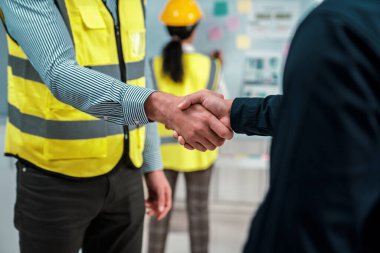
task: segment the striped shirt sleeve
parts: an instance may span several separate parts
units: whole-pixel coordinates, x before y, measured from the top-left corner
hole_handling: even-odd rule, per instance
[[[160,149],[160,139],[158,133],[157,127],[157,123],[150,123],[148,124],[147,125],[146,131],[147,141],[145,142],[144,153],[144,162],[142,168],[145,174],[146,173],[163,169],[163,164]]]
[[[74,47],[69,33],[58,10],[54,4],[54,0],[0,0],[0,6],[4,13],[6,25],[9,33],[21,46],[32,64],[52,93],[57,99],[78,109],[103,119],[119,124],[128,125],[145,124],[149,122],[144,111],[144,103],[148,96],[154,91],[149,89],[126,85],[122,82],[106,75],[80,66],[76,61]]]

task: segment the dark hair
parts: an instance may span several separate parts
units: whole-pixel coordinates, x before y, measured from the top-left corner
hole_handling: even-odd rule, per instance
[[[191,26],[179,27],[175,27],[167,26],[168,32],[172,36],[172,40],[165,46],[162,52],[163,58],[163,74],[168,76],[175,82],[179,83],[183,81],[184,74],[182,58],[183,51],[182,48],[181,41],[190,37],[197,25],[197,24]]]

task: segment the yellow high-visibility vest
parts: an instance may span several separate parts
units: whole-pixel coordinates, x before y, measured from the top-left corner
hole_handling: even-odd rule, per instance
[[[112,170],[120,160],[123,154],[125,143],[129,142],[128,152],[130,160],[135,167],[141,167],[143,160],[143,152],[145,140],[145,127],[137,126],[129,126],[129,131],[125,133],[122,126],[100,120],[59,101],[52,95],[47,86],[43,84],[39,76],[18,44],[8,35],[9,58],[8,71],[8,98],[9,110],[6,133],[5,153],[27,161],[45,170],[74,177],[91,177],[104,174]],[[54,2],[59,9],[74,42],[76,57],[78,64],[109,75],[120,80],[122,76],[126,76],[125,81],[129,84],[145,87],[144,69],[145,49],[145,22],[143,0],[119,0],[118,4],[120,33],[116,33],[114,19],[102,0],[58,0]],[[123,59],[126,66],[126,73],[121,73],[119,59]],[[128,134],[127,142],[124,134]],[[118,47],[118,37],[121,42]]]
[[[184,80],[180,83],[176,83],[162,72],[163,60],[161,56],[156,57],[150,61],[153,77],[153,82],[157,90],[179,96],[187,95],[198,91],[204,89],[216,90],[220,81],[221,65],[220,61],[211,59],[210,57],[197,53],[184,53],[182,57],[184,69]],[[205,152],[195,151],[191,151],[186,149],[177,143],[177,140],[172,137],[172,131],[166,129],[164,125],[158,123],[158,129],[161,139],[161,149],[164,168],[184,172],[189,172],[203,170],[208,168],[216,161],[218,150]]]

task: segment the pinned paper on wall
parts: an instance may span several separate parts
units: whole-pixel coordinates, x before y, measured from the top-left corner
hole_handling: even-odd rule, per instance
[[[245,54],[245,59],[243,67],[243,84],[242,95],[252,97],[265,97],[269,95],[281,93],[280,88],[283,58],[282,53],[276,50],[270,51],[257,50],[255,51],[250,51]]]
[[[251,40],[249,36],[247,35],[239,35],[238,37],[237,35],[236,42],[236,47],[239,49],[245,50],[243,49],[249,49],[251,46]]]
[[[238,4],[237,9],[239,13],[244,14],[248,14],[252,12],[252,4],[251,0],[239,0],[237,4]]]
[[[301,6],[299,2],[293,1],[286,2],[278,0],[276,1],[270,1],[256,2],[253,4],[253,8],[252,15],[249,16],[248,21],[248,32],[254,37],[262,38],[279,39],[289,39],[291,36],[298,22],[300,15]]]
[[[286,59],[288,55],[290,47],[290,42],[288,42],[284,45],[283,54],[284,58]]]
[[[208,37],[210,41],[217,41],[223,38],[223,31],[220,26],[215,26],[211,28],[208,31]]]
[[[225,1],[218,1],[214,3],[214,12],[213,10],[214,16],[227,16],[228,14],[228,3]]]
[[[240,25],[240,18],[236,16],[231,16],[227,18],[226,23],[226,24],[228,31],[233,32],[239,29]]]

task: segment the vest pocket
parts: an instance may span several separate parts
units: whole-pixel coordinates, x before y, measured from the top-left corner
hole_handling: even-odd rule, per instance
[[[118,59],[117,57],[116,44],[114,37],[114,28],[112,18],[108,13],[97,4],[89,3],[89,5],[67,6],[68,10],[73,38],[75,46],[76,56],[78,63],[83,66],[108,65],[117,63]]]
[[[139,61],[144,59],[145,55],[146,33],[145,29],[140,29],[142,30],[127,31],[123,31],[126,35],[127,39],[126,37],[125,43],[128,44],[123,46],[124,52],[124,56],[127,62]]]
[[[107,132],[106,123],[82,112],[73,108],[50,107],[47,114],[46,134],[46,138],[44,139],[43,150],[44,157],[48,160],[86,159],[95,158],[106,158],[108,149],[106,136]],[[92,118],[92,120],[87,119]]]
[[[88,29],[102,29],[106,28],[106,24],[105,23],[98,7],[96,6],[80,6],[79,9],[80,14],[84,24]]]

